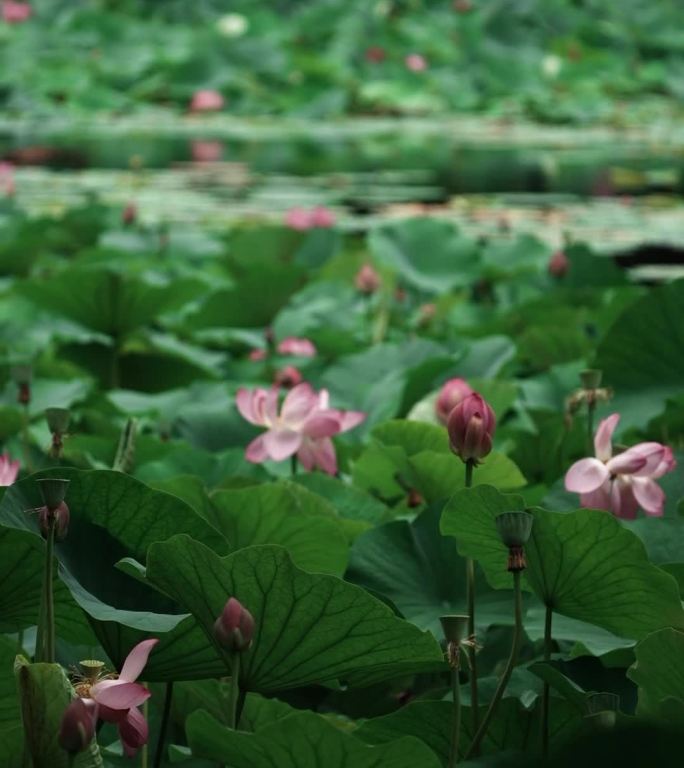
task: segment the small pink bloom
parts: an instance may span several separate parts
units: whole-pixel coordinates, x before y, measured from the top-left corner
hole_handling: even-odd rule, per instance
[[[249,649],[253,638],[255,623],[252,615],[236,598],[231,597],[226,603],[222,612],[214,624],[213,633],[216,640],[221,646],[230,652],[243,652]]]
[[[372,63],[379,63],[385,60],[386,56],[386,53],[383,47],[377,46],[372,46],[365,50],[365,56],[366,60]]]
[[[0,486],[11,486],[15,481],[19,471],[20,463],[18,460],[12,461],[7,453],[0,455]]]
[[[250,351],[249,355],[249,359],[256,362],[265,360],[267,357],[267,351],[262,348],[257,348]]]
[[[329,397],[326,389],[316,393],[308,383],[301,383],[289,391],[279,410],[278,403],[278,391],[275,387],[267,390],[260,388],[250,391],[243,388],[238,391],[236,401],[239,412],[250,423],[268,428],[266,432],[259,436],[248,445],[245,454],[248,461],[261,463],[267,460],[281,461],[295,455],[306,470],[310,470],[317,466],[329,474],[335,474],[337,470],[336,454],[331,437],[351,429],[363,421],[367,415],[360,412],[336,410],[329,407]]]
[[[0,161],[0,195],[8,197],[13,197],[16,191],[16,186],[14,176],[14,167],[12,163]]]
[[[370,295],[376,292],[381,287],[381,277],[371,264],[365,263],[358,271],[355,276],[354,281],[356,289],[361,293]]]
[[[305,338],[287,337],[277,345],[277,352],[282,355],[289,355],[301,357],[312,357],[316,356],[317,352],[315,345],[309,340]]]
[[[428,65],[426,59],[421,54],[415,53],[405,56],[405,64],[406,68],[413,72],[422,72],[426,70]]]
[[[224,105],[224,98],[218,91],[208,90],[200,90],[194,93],[191,101],[190,108],[190,112],[204,112],[217,111],[222,109]]]
[[[594,437],[595,458],[585,458],[574,463],[565,475],[565,489],[571,492],[579,493],[582,506],[610,511],[618,517],[629,519],[635,518],[639,506],[647,515],[662,516],[665,499],[665,494],[655,480],[675,468],[676,462],[669,447],[653,442],[640,443],[614,456],[612,450],[612,436],[620,417],[616,412],[600,422]]]
[[[548,271],[550,275],[557,278],[561,278],[565,276],[569,267],[569,261],[566,255],[562,250],[558,250],[553,254],[548,263]]]
[[[496,425],[495,414],[487,402],[476,392],[465,397],[450,413],[447,420],[447,428],[451,450],[459,456],[464,462],[471,461],[477,461],[487,456],[492,451],[492,441]]]
[[[450,413],[464,398],[474,393],[473,390],[463,378],[452,378],[447,381],[440,390],[435,405],[435,412],[437,417],[442,424],[446,424]]]
[[[217,162],[222,159],[223,151],[223,144],[219,141],[207,141],[195,140],[191,142],[191,154],[193,162],[202,163],[208,163]]]
[[[95,734],[95,730],[98,713],[98,705],[94,700],[79,697],[72,700],[65,710],[62,717],[58,739],[60,747],[70,754],[74,755],[85,750],[92,740]]]
[[[322,206],[318,206],[311,211],[311,221],[313,227],[322,228],[329,228],[333,226],[335,222],[335,217],[333,212],[329,209]]]
[[[275,376],[274,383],[275,386],[283,388],[290,389],[304,381],[301,372],[296,367],[289,365],[277,371]]]
[[[1,11],[3,20],[9,24],[21,23],[29,19],[32,14],[32,9],[30,4],[25,2],[16,2],[16,0],[3,0]]]
[[[291,229],[299,231],[305,231],[312,228],[314,226],[313,221],[312,212],[304,208],[296,207],[288,211],[285,216],[285,224]]]
[[[148,727],[144,718],[137,708],[147,700],[151,695],[148,689],[135,682],[141,673],[147,661],[152,648],[158,643],[158,639],[149,639],[141,642],[134,647],[127,657],[118,678],[113,680],[106,679],[99,682],[90,688],[90,695],[99,707],[99,717],[107,722],[117,723],[125,755],[134,756],[138,749],[148,741]]]

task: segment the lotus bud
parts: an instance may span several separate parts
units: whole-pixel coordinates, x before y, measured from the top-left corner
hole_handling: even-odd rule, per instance
[[[435,413],[438,419],[442,424],[446,424],[450,413],[463,399],[474,393],[473,390],[463,378],[450,378],[441,388],[435,404]]]
[[[548,263],[548,271],[551,276],[555,278],[562,278],[567,274],[569,267],[569,261],[564,251],[558,249],[551,257]]]
[[[362,294],[371,295],[379,289],[381,285],[381,279],[379,274],[371,264],[366,263],[357,272],[354,279],[354,283],[357,290]]]
[[[125,226],[129,226],[135,223],[137,216],[137,207],[134,202],[127,203],[122,212],[121,217],[122,224]]]
[[[492,441],[496,425],[496,418],[492,409],[488,404],[479,394],[473,393],[462,400],[450,413],[447,422],[447,428],[451,450],[465,462],[471,462],[476,463],[490,453],[492,449]]]
[[[534,520],[534,515],[524,511],[503,512],[494,519],[500,537],[505,546],[509,547],[508,571],[514,572],[523,571],[526,567],[524,547],[530,537]]]
[[[609,692],[597,692],[589,695],[586,700],[587,712],[586,719],[590,720],[598,729],[611,729],[615,724],[620,704],[620,697],[616,694]]]
[[[274,379],[274,384],[279,387],[290,389],[303,381],[302,373],[295,366],[288,365],[278,371],[277,372]]]
[[[91,699],[84,699],[79,697],[72,700],[65,710],[62,719],[58,739],[60,747],[72,755],[74,755],[85,750],[91,742],[95,734],[98,707],[95,701]]]
[[[64,500],[69,482],[69,479],[55,478],[50,477],[37,480],[45,506],[50,510],[56,509]]]
[[[214,624],[213,630],[214,638],[224,649],[232,653],[236,652],[240,653],[248,650],[251,645],[254,632],[254,620],[250,612],[235,598],[231,597],[227,602],[221,614]]]
[[[57,478],[44,478],[37,480],[45,505],[38,509],[38,519],[40,531],[45,538],[49,535],[50,525],[54,520],[54,534],[57,541],[63,540],[67,534],[70,517],[69,509],[64,500],[69,480]]]

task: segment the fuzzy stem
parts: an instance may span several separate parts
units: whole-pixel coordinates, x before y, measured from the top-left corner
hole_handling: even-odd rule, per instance
[[[51,514],[49,520],[46,542],[46,551],[45,555],[43,585],[39,621],[37,632],[36,651],[36,661],[54,663],[55,651],[53,578],[54,540],[55,536],[56,516]]]
[[[237,707],[240,690],[239,683],[241,652],[233,652],[231,655],[231,674],[228,717],[229,725],[233,730],[237,730]]]
[[[466,760],[476,753],[487,731],[489,725],[500,702],[517,661],[522,638],[522,595],[520,583],[521,579],[521,571],[513,571],[514,587],[514,602],[515,624],[510,655],[505,669],[499,681],[496,691],[482,722],[474,737],[466,756]]]
[[[452,669],[451,674],[453,705],[453,712],[451,742],[450,755],[449,754],[448,768],[454,768],[458,761],[458,750],[460,737],[461,715],[460,687],[459,676],[459,668],[457,666]]]
[[[594,412],[596,407],[596,403],[592,393],[587,402],[587,455],[593,455],[594,453],[593,447],[594,433]]]
[[[297,475],[298,466],[298,462],[296,453],[291,456],[291,476],[294,477]]]
[[[477,671],[476,650],[474,642],[468,649],[469,669],[471,702],[470,700],[473,733],[479,728],[479,701]],[[469,639],[474,641],[475,635],[475,564],[473,558],[467,558],[466,565],[468,632]],[[470,460],[465,463],[465,488],[472,488],[474,462]]]
[[[545,759],[548,755],[549,745],[549,717],[550,695],[550,687],[548,682],[544,682],[542,698],[542,752]],[[551,659],[552,643],[552,623],[553,611],[551,607],[547,604],[545,614],[544,645],[544,661],[548,663]]]
[[[163,762],[164,748],[170,717],[173,692],[173,680],[166,683],[165,695],[162,718],[156,748],[154,762],[154,768],[161,768]]]
[[[30,475],[34,470],[31,455],[31,444],[29,428],[30,424],[29,406],[28,403],[24,405],[22,415],[22,426],[21,435],[22,451],[24,458],[25,467]]]

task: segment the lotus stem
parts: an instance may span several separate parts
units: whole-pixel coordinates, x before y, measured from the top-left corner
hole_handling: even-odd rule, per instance
[[[549,745],[549,718],[550,696],[550,687],[549,683],[545,681],[543,686],[542,703],[542,753],[545,759],[548,755]],[[548,663],[551,659],[552,643],[552,625],[553,611],[551,606],[547,605],[545,611],[544,648],[544,661]]]
[[[229,701],[228,721],[229,725],[233,730],[237,730],[237,724],[238,720],[237,713],[240,690],[239,682],[241,653],[237,651],[231,654],[231,675]]]
[[[477,753],[491,721],[502,698],[518,658],[522,637],[522,604],[521,571],[513,571],[514,585],[514,604],[515,622],[512,645],[507,665],[501,677],[493,698],[482,722],[474,737],[466,756],[467,759]]]
[[[473,732],[477,732],[479,725],[479,703],[475,636],[475,564],[473,558],[467,558],[466,563],[468,632],[469,639],[473,642],[468,646],[469,671],[470,681],[470,700]],[[474,463],[471,459],[465,462],[465,488],[472,487]]]
[[[460,737],[461,717],[460,685],[459,678],[459,666],[452,668],[451,675],[453,706],[451,745],[448,764],[448,768],[454,768],[458,761],[458,750]]]
[[[54,663],[55,657],[54,597],[53,592],[53,568],[56,516],[52,513],[49,520],[46,543],[45,566],[36,644],[36,660],[48,663]]]
[[[173,680],[166,683],[165,695],[162,718],[156,748],[154,762],[154,768],[161,768],[163,762],[164,748],[170,717],[173,692]]]

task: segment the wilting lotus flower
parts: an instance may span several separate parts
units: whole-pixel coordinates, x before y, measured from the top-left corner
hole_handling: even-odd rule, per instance
[[[290,389],[304,381],[301,372],[294,366],[289,365],[277,371],[274,380],[274,385],[283,388]]]
[[[464,398],[474,393],[473,390],[463,378],[450,378],[441,388],[435,403],[435,413],[438,419],[442,424],[446,424],[450,413]]]
[[[25,2],[18,2],[15,0],[3,0],[1,10],[3,21],[9,24],[21,23],[29,19],[32,14],[32,9],[30,4]]]
[[[381,282],[380,276],[371,264],[365,263],[357,272],[354,279],[354,283],[357,290],[361,293],[369,295],[374,293],[380,288]]]
[[[248,650],[252,642],[254,631],[254,620],[252,615],[236,598],[231,597],[226,603],[221,614],[217,619],[213,627],[213,633],[217,643],[230,652],[242,652]]]
[[[476,392],[464,398],[451,412],[447,421],[447,428],[451,450],[465,462],[471,461],[475,462],[487,456],[492,451],[492,442],[496,424],[495,414],[487,402]]]
[[[548,263],[548,271],[551,276],[558,278],[564,277],[568,270],[569,266],[569,261],[564,251],[558,250],[553,254]]]
[[[277,345],[277,352],[282,355],[289,355],[301,357],[314,357],[317,352],[315,345],[309,340],[305,338],[287,337]]]
[[[63,714],[58,737],[58,741],[62,749],[73,755],[85,750],[92,740],[95,734],[95,728],[98,715],[98,705],[94,700],[77,697],[70,702]]]
[[[191,101],[190,108],[190,112],[204,112],[217,111],[222,109],[224,105],[224,98],[218,91],[208,90],[200,90],[194,93]]]
[[[7,453],[0,455],[0,486],[11,486],[15,481],[20,468],[20,464],[18,460],[12,461]]]
[[[7,197],[11,197],[15,194],[16,190],[14,175],[14,167],[12,163],[0,161],[0,195]]]
[[[128,655],[117,679],[103,679],[88,688],[88,695],[97,703],[99,719],[117,724],[124,751],[127,756],[134,756],[138,749],[146,743],[149,735],[147,722],[137,707],[144,703],[151,695],[148,689],[135,682],[140,675],[147,661],[152,648],[158,643],[158,639],[150,639],[141,642],[134,647]]]
[[[415,53],[405,56],[405,62],[406,68],[413,72],[424,72],[427,68],[427,61],[421,54]]]
[[[655,480],[672,470],[676,465],[671,449],[656,442],[642,442],[613,457],[612,446],[612,435],[621,417],[616,412],[600,422],[594,437],[595,458],[585,458],[574,463],[565,475],[565,487],[568,491],[579,493],[582,506],[610,511],[618,517],[629,519],[635,518],[638,507],[642,508],[647,515],[662,516],[665,494]]]
[[[328,474],[337,474],[336,454],[331,437],[351,429],[363,421],[367,415],[360,412],[329,409],[329,397],[326,389],[316,393],[308,383],[301,383],[289,391],[278,411],[278,391],[275,387],[268,390],[260,388],[250,391],[243,388],[238,391],[236,401],[239,412],[250,423],[268,428],[266,432],[258,437],[249,444],[245,454],[248,461],[259,463],[269,460],[281,461],[295,455],[306,470],[311,470],[316,466]]]

